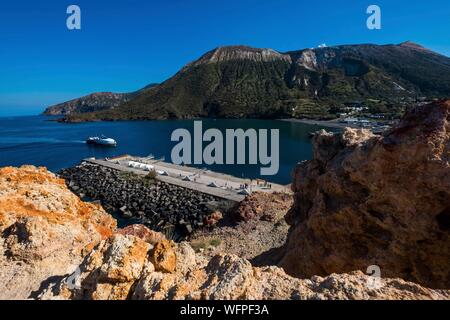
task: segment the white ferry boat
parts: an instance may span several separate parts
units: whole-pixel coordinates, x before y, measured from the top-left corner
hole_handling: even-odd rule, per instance
[[[104,146],[116,147],[117,145],[117,141],[111,138],[108,138],[102,135],[101,137],[89,137],[86,141],[87,144],[92,144]]]

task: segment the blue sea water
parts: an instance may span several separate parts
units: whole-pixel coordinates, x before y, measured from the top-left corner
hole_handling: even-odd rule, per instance
[[[23,116],[21,117],[6,117],[0,118],[0,166],[19,166],[25,164],[30,164],[38,166],[45,166],[53,172],[78,164],[83,158],[94,157],[99,158],[119,156],[125,154],[140,156],[147,156],[151,154],[158,158],[163,157],[170,163],[172,149],[178,142],[171,142],[171,134],[175,129],[184,128],[193,132],[193,121],[188,120],[100,122],[92,122],[76,124],[65,124],[56,122],[54,117],[40,116]],[[203,129],[216,128],[225,133],[225,129],[251,128],[258,129],[280,129],[280,170],[276,176],[260,177],[260,166],[250,165],[217,165],[200,167],[241,177],[250,178],[262,178],[275,183],[290,184],[292,168],[300,161],[310,159],[312,155],[312,147],[310,142],[309,133],[321,129],[321,127],[303,124],[272,120],[244,120],[203,120]],[[84,142],[88,136],[97,136],[103,134],[117,140],[118,144],[117,148],[108,148],[88,145]]]

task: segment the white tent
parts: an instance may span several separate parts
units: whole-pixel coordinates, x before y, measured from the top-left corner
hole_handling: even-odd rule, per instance
[[[156,173],[162,176],[168,176],[169,175],[166,171],[160,170],[155,171],[158,172]]]
[[[237,194],[242,195],[251,195],[251,192],[249,190],[245,189],[242,190]]]

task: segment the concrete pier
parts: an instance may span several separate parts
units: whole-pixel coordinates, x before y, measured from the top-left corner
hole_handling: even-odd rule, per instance
[[[246,191],[251,192],[283,192],[287,193],[291,192],[289,187],[271,183],[271,189],[268,184],[260,181],[259,185],[257,180],[243,179],[220,173],[184,166],[176,165],[155,159],[135,157],[129,155],[110,159],[85,159],[86,162],[126,172],[130,172],[141,175],[145,175],[150,172],[144,169],[136,168],[129,166],[130,161],[141,164],[151,166],[153,171],[160,172],[164,172],[164,175],[158,173],[157,179],[164,182],[203,193],[211,195],[224,199],[239,202],[243,200],[246,195],[242,186],[247,185]]]

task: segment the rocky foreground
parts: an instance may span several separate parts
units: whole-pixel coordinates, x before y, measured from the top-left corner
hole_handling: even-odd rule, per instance
[[[289,274],[300,277],[362,270],[371,265],[379,265],[384,276],[401,278],[435,288],[450,288],[450,100],[416,108],[406,115],[399,125],[383,136],[374,136],[369,131],[348,129],[341,135],[334,135],[322,132],[314,137],[314,159],[299,165],[295,171],[293,186],[295,194],[295,203],[286,218],[291,228],[281,265]]]
[[[82,202],[77,196],[67,190],[65,182],[43,168],[25,167],[20,169],[12,168],[0,168],[0,299],[24,299],[30,297],[31,293],[39,289],[44,282],[54,276],[71,273],[87,254],[102,241],[112,236],[116,229],[116,221],[99,206]]]
[[[64,181],[44,169],[23,167],[0,169],[0,231],[2,236],[0,244],[0,299],[7,299],[252,299],[446,299],[450,298],[450,291],[431,290],[399,279],[382,279],[380,288],[369,289],[371,278],[360,272],[301,280],[291,277],[278,267],[255,268],[246,260],[233,255],[221,254],[210,259],[198,254],[186,243],[176,244],[167,240],[160,234],[153,232],[142,226],[134,226],[118,230],[114,221],[100,206],[84,203],[66,188]]]
[[[450,101],[414,109],[397,127],[383,137],[373,136],[368,132],[348,129],[338,136],[322,132],[315,137],[314,160],[299,165],[294,179],[295,202],[286,218],[290,226],[286,244],[277,255],[282,257],[277,266],[254,267],[248,260],[226,251],[213,255],[197,252],[186,242],[176,243],[140,224],[118,229],[115,220],[98,205],[84,202],[69,190],[64,181],[42,167],[0,168],[0,299],[271,299],[450,299],[449,183],[450,179]],[[249,197],[236,212],[241,220],[276,220],[284,200],[282,198],[272,211],[267,201],[259,204],[259,197]],[[372,277],[364,273],[371,264],[381,268],[381,277]]]

